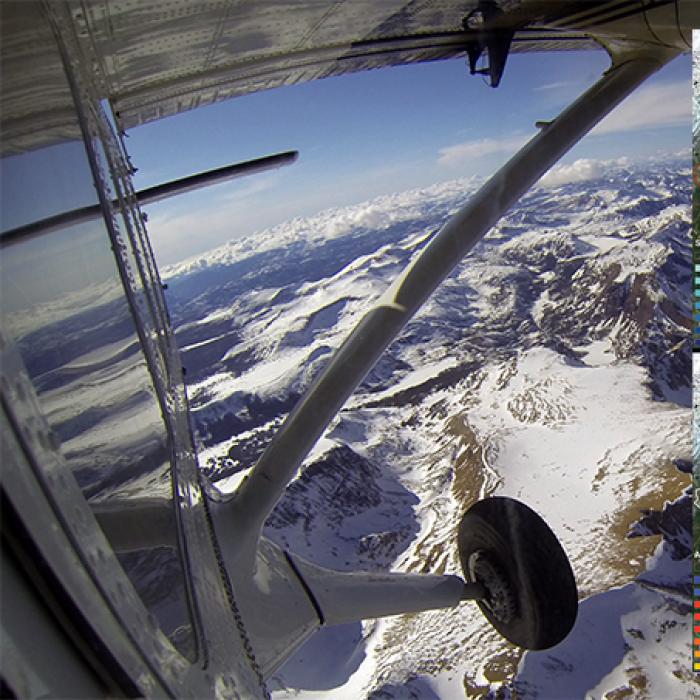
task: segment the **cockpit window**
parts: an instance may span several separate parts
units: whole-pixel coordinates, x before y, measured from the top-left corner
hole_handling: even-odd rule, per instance
[[[197,654],[178,539],[172,475],[174,453],[155,376],[166,376],[165,349],[144,354],[144,334],[161,349],[163,318],[148,292],[155,282],[147,270],[145,281],[127,245],[115,257],[114,242],[102,217],[84,144],[76,140],[16,155],[0,160],[2,227],[0,238],[0,293],[3,330],[17,345],[58,449],[78,483],[133,586],[176,648],[193,661]],[[93,208],[93,212],[77,221],[55,222],[57,215]],[[140,306],[151,317],[151,323],[136,321],[133,306]],[[132,292],[130,299],[125,292],[125,282]],[[119,256],[128,264],[117,267]],[[53,224],[41,226],[54,216]]]

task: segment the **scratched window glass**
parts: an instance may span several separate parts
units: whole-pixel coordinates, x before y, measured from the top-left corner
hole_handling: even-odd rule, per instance
[[[3,230],[1,238],[0,275],[3,326],[17,344],[48,423],[60,441],[60,450],[133,584],[165,632],[181,652],[193,657],[194,647],[179,553],[172,497],[170,447],[159,402],[115,262],[110,239],[99,210],[83,142],[72,142],[5,158],[1,163]],[[66,213],[93,207],[92,216],[74,217]]]

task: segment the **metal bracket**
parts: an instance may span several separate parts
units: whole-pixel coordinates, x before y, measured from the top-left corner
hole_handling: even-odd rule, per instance
[[[467,15],[463,21],[463,26],[466,32],[475,36],[466,46],[467,55],[471,75],[480,74],[488,76],[490,86],[494,88],[499,86],[502,77],[512,41],[515,34],[515,28],[508,26],[494,26],[494,22],[505,14],[493,0],[480,0],[479,5]],[[478,68],[478,61],[485,52],[488,59],[486,66],[482,68]]]

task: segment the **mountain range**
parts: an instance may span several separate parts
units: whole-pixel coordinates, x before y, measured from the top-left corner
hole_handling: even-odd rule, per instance
[[[691,374],[690,167],[683,159],[661,158],[643,163],[608,163],[594,180],[533,188],[459,265],[379,361],[315,447],[266,525],[266,536],[312,561],[334,568],[460,573],[455,536],[461,514],[477,499],[498,494],[521,499],[546,519],[569,555],[579,588],[580,612],[572,634],[554,649],[525,653],[499,638],[474,605],[321,630],[277,673],[274,698],[608,698],[681,698],[700,691],[691,670],[690,600],[691,514]],[[480,184],[468,178],[389,196],[278,225],[167,269],[168,299],[186,374],[202,469],[217,488],[229,493],[255,461],[289,411],[338,346],[405,265]]]

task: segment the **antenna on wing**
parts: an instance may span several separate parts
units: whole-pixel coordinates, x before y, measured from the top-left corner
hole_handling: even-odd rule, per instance
[[[192,175],[137,191],[135,195],[140,206],[151,204],[177,195],[194,191],[208,186],[290,165],[298,159],[299,151],[287,151],[280,153],[230,165]],[[38,234],[42,235],[67,226],[80,224],[102,216],[101,205],[91,205],[85,207],[68,211],[5,231],[0,231],[0,249]]]

